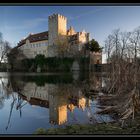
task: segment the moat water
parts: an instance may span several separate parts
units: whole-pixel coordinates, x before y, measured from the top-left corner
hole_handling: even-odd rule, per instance
[[[87,96],[86,92],[87,93],[90,91],[96,90],[104,86],[104,77],[99,74],[91,73],[83,73],[75,72],[71,73],[45,73],[41,74],[37,73],[0,73],[0,134],[33,134],[37,128],[46,128],[63,127],[70,124],[93,124],[96,122],[100,123],[101,122],[107,122],[113,119],[108,115],[100,115],[95,112],[100,111],[100,105],[98,101],[98,96],[102,95],[102,93],[96,93],[97,96]]]

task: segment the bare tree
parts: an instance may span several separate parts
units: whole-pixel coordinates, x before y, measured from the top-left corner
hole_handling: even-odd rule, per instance
[[[10,42],[5,41],[3,44],[2,51],[1,52],[1,56],[0,60],[3,61],[5,61],[6,57],[7,59],[7,54],[10,52],[11,48],[10,44],[8,43]]]
[[[113,47],[113,36],[112,35],[108,35],[107,39],[105,41],[105,53],[107,53],[107,63],[110,63],[110,57]]]
[[[139,27],[135,29],[132,33],[132,35],[130,39],[131,46],[131,50],[133,55],[133,60],[134,74],[134,83],[136,89],[138,85],[138,80],[137,76],[139,71],[139,65],[137,59],[138,61],[138,56],[140,56],[140,25]]]
[[[140,96],[139,98],[140,88],[139,86],[140,84],[139,76],[140,72],[140,63],[138,63],[138,59],[140,56],[140,26],[133,31],[131,32],[122,32],[121,33],[119,29],[113,31],[112,34],[106,39],[105,44],[106,52],[108,57],[111,61],[111,71],[108,77],[107,90],[108,94],[112,94],[116,95],[109,99],[112,105],[113,103],[113,107],[111,104],[112,107],[105,108],[103,111],[107,113],[108,112],[117,111],[122,121],[123,120],[124,120],[131,116],[134,118],[136,112],[140,111]],[[134,61],[127,61],[131,59]]]
[[[2,33],[0,33],[0,62],[4,61],[2,62],[4,62],[7,57],[7,55],[11,48],[10,43],[7,41],[3,41]]]
[[[131,33],[132,32],[122,32],[120,33],[121,43],[121,53],[120,51],[121,55],[120,53],[121,57],[122,58],[126,56],[125,51],[128,47],[129,37],[130,39]]]
[[[3,39],[1,31],[0,34],[0,63],[1,61],[1,54],[3,46]]]
[[[114,53],[116,53],[116,57],[119,55],[120,51],[119,49],[120,45],[120,29],[115,29],[113,32],[113,39],[114,47],[116,52]]]
[[[9,64],[11,70],[14,70],[14,68],[17,69],[17,68],[21,68],[20,64],[21,66],[21,60],[25,59],[27,57],[22,53],[24,52],[16,47],[14,47],[14,49],[13,47],[7,55],[8,60],[8,64]],[[23,69],[23,66],[22,67]]]
[[[67,37],[59,35],[56,40],[57,53],[59,57],[61,57],[68,56],[70,51],[70,47],[69,42]]]

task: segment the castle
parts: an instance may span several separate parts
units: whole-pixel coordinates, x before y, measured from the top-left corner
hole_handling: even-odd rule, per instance
[[[19,42],[17,46],[23,53],[27,58],[35,58],[35,56],[39,54],[42,54],[46,57],[54,57],[58,56],[57,45],[56,40],[62,40],[58,37],[65,37],[68,39],[69,49],[70,47],[69,51],[72,52],[69,56],[73,56],[75,53],[75,55],[80,52],[81,53],[83,53],[84,43],[88,42],[89,40],[89,33],[83,32],[85,31],[80,32],[76,32],[73,27],[69,26],[71,27],[68,29],[67,28],[67,18],[62,15],[58,14],[54,14],[48,17],[48,31],[43,32],[34,34],[30,34],[25,38]]]

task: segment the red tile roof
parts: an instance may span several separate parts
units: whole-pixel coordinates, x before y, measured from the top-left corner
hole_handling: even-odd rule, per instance
[[[42,107],[49,108],[49,101],[47,100],[43,100],[38,98],[32,97],[31,96],[30,101],[28,101],[31,105],[34,105]],[[26,96],[20,93],[19,95],[23,98],[22,99],[27,101],[27,98]]]
[[[48,40],[48,31],[44,31],[46,32],[43,32],[35,34],[31,34],[26,38],[25,39],[20,41],[17,46],[19,47],[24,44],[25,44],[27,39],[32,43],[33,42],[41,41],[46,40]]]

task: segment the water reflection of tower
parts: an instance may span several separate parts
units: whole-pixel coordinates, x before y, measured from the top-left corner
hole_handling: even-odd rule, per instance
[[[67,98],[66,100],[65,96],[58,95],[54,94],[50,94],[49,97],[49,109],[50,119],[50,123],[54,124],[58,124],[59,125],[64,124],[67,120]]]
[[[86,107],[89,107],[90,105],[90,99],[84,97],[80,97],[78,100],[77,105],[78,108],[80,108],[84,111]]]
[[[90,83],[90,90],[96,91],[100,91],[100,90],[102,86],[102,79],[101,75],[93,73],[89,73]]]
[[[49,106],[49,119],[51,123],[61,125],[67,122],[67,114],[68,110],[72,111],[77,107],[83,110],[85,109],[85,107],[89,106],[89,99],[85,98],[83,94],[83,90],[81,90],[81,84],[83,83],[77,84],[78,81],[75,80],[76,82],[68,84],[62,83],[63,84],[46,83],[42,86],[38,86],[35,82],[25,82],[21,80],[20,81],[20,82],[16,80],[17,82],[16,81],[17,86],[15,87],[18,87],[23,84],[18,84],[22,81],[24,84],[24,85],[21,90],[20,93],[20,95],[24,95],[25,98],[24,99],[28,101],[31,105],[34,105],[48,108]],[[71,99],[73,100],[69,100],[69,96]]]
[[[86,98],[82,93],[80,89],[78,93],[77,91],[77,95],[71,95],[71,97],[69,97],[68,109],[69,109],[72,113],[76,106],[78,106],[76,107],[83,109],[81,110],[85,110],[85,108],[90,106],[90,99]]]

